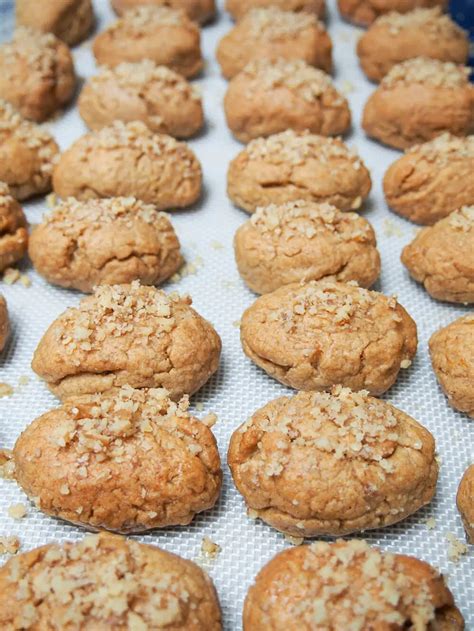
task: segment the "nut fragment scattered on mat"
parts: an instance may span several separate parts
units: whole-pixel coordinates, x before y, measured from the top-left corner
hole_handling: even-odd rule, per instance
[[[14,536],[7,536],[5,537],[0,537],[0,555],[5,554],[16,554],[21,547],[21,543],[18,537]]]
[[[8,509],[8,515],[12,518],[16,520],[19,520],[25,517],[27,513],[27,509],[25,505],[21,503],[17,503],[19,504],[12,504]]]
[[[448,557],[453,563],[458,563],[463,555],[467,554],[468,549],[466,544],[457,539],[453,532],[447,532],[445,536],[449,544],[448,549]]]

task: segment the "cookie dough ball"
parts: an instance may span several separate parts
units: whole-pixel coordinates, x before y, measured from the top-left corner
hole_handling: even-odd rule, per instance
[[[30,27],[45,33],[52,33],[67,44],[71,46],[76,45],[87,37],[94,23],[94,14],[91,0],[41,0],[16,0],[16,20],[18,25]]]
[[[442,62],[438,60],[419,57],[395,65],[384,78],[379,86],[369,98],[364,108],[362,125],[367,135],[389,146],[402,149],[433,139],[444,131],[459,136],[465,136],[474,131],[474,87],[469,81],[469,68],[449,62]]]
[[[122,63],[112,69],[105,68],[97,75],[88,81],[81,92],[78,103],[79,113],[90,129],[97,130],[111,124],[117,119],[124,122],[141,121],[154,132],[168,134],[177,138],[189,138],[203,127],[203,111],[201,98],[197,90],[180,75],[164,66],[158,66],[150,60],[134,63]]]
[[[289,130],[266,138],[255,139],[230,163],[227,176],[227,193],[234,204],[250,213],[254,212],[258,207],[300,200],[329,203],[344,211],[359,209],[371,190],[371,176],[360,158],[340,140],[319,136],[305,132],[296,132]]]
[[[414,240],[403,249],[401,259],[413,278],[424,285],[425,290],[435,299],[454,303],[474,303],[474,206],[468,206],[454,212],[434,225],[421,229]]]
[[[428,564],[413,557],[383,553],[362,540],[340,541],[334,543],[318,542],[311,545],[289,548],[278,554],[261,570],[249,590],[244,604],[243,621],[244,631],[286,631],[290,629],[326,629],[330,630],[355,629],[405,629],[412,628],[463,631],[464,621],[441,574]]]
[[[203,66],[200,43],[200,31],[198,26],[187,17],[184,11],[172,9],[166,6],[148,6],[144,5],[126,12],[122,17],[96,37],[93,44],[93,52],[98,63],[112,68],[123,62],[134,62],[150,59],[158,65],[165,65],[187,78],[198,74]]]
[[[363,26],[368,26],[378,17],[391,12],[395,12],[403,14],[413,11],[418,8],[424,8],[439,7],[444,10],[447,6],[449,0],[338,0],[338,6],[341,16],[345,19],[353,23]]]
[[[176,9],[180,9],[184,11],[191,20],[203,24],[214,18],[216,10],[215,4],[215,0],[111,0],[111,4],[116,13],[120,15],[129,10],[134,9],[140,6],[148,5],[157,6],[167,6]]]
[[[434,333],[430,339],[429,344],[432,365],[438,381],[450,404],[456,409],[467,414],[470,418],[474,418],[474,393],[472,385],[474,381],[474,315],[468,315],[458,319]]]
[[[435,491],[438,473],[434,439],[427,430],[406,414],[385,402],[371,397],[364,391],[358,393],[336,385],[330,393],[301,392],[294,396],[275,399],[260,409],[233,433],[229,446],[228,461],[235,484],[252,513],[281,532],[297,537],[334,536],[387,526],[402,520],[431,501]]]
[[[123,533],[143,532],[150,529],[190,523],[196,514],[213,507],[219,495],[222,475],[216,441],[210,429],[187,412],[189,403],[186,396],[177,404],[169,399],[165,389],[135,389],[125,386],[113,395],[91,395],[82,397],[44,414],[30,424],[18,439],[13,450],[15,478],[27,495],[46,514],[96,530],[105,529]]]
[[[47,629],[53,620],[57,628],[96,631],[106,629],[156,629],[166,627],[173,630],[222,631],[220,608],[212,581],[196,564],[161,549],[107,533],[86,536],[82,541],[73,543],[51,544],[17,555],[0,568],[0,625],[2,629]]]
[[[417,342],[416,324],[395,298],[359,287],[355,284],[321,280],[304,284],[296,283],[284,286],[259,298],[244,312],[241,322],[241,340],[244,353],[271,376],[282,383],[298,390],[313,391],[325,390],[336,384],[341,384],[355,390],[367,389],[372,395],[380,395],[393,385],[401,368],[408,368],[416,352]]]
[[[284,11],[299,12],[314,14],[323,20],[326,11],[325,0],[227,0],[225,5],[226,9],[235,20],[239,20],[250,10],[256,8],[263,8],[275,6]]]
[[[98,131],[84,135],[63,153],[54,170],[53,177],[53,189],[61,198],[74,197],[80,200],[105,197],[133,196],[147,203],[154,204],[159,210],[183,208],[193,204],[199,199],[201,192],[202,174],[200,164],[192,150],[184,143],[179,142],[167,135],[154,133],[139,121],[126,123],[116,120],[113,124]]]
[[[4,349],[9,335],[10,329],[8,312],[7,305],[6,301],[2,294],[0,294],[0,353]]]
[[[347,100],[339,93],[326,73],[307,64],[301,60],[287,60],[283,59],[272,61],[264,58],[253,60],[238,74],[231,80],[224,101],[225,112],[228,125],[235,137],[242,142],[248,142],[254,138],[263,137],[290,129],[301,131],[305,130],[326,136],[343,134],[350,128],[351,116]]]
[[[10,42],[0,45],[0,98],[10,102],[24,117],[38,122],[42,122],[68,103],[72,98],[76,84],[76,79],[72,57],[68,46],[50,33],[45,34],[26,27],[19,27],[14,31],[13,38]]]
[[[322,23],[313,15],[305,13],[294,13],[290,11],[284,11],[274,6],[251,9],[220,41],[216,51],[216,56],[224,76],[229,79],[236,75],[252,60],[265,58],[270,59],[282,58],[287,59],[300,59],[311,65],[330,73],[332,69],[332,42]]]
[[[445,217],[455,210],[467,205],[474,205],[474,136],[462,138],[445,133],[426,143],[412,147],[404,155],[391,165],[384,176],[383,185],[386,201],[390,208],[397,213],[419,224],[430,225]]]
[[[168,216],[151,206],[132,198],[111,198],[81,202],[70,198],[53,209],[32,232],[29,244],[29,255],[37,272],[53,284],[90,293],[96,285],[129,283],[137,279],[144,284],[155,285],[160,284],[177,272],[183,262],[178,239]]]
[[[47,384],[51,391],[61,399],[95,393],[109,393],[122,386],[129,385],[135,388],[166,388],[175,401],[185,394],[192,394],[205,384],[218,368],[221,346],[220,338],[212,325],[191,308],[191,298],[163,292],[153,287],[141,286],[137,280],[128,285],[104,285],[97,287],[93,295],[83,299],[77,307],[68,309],[53,322],[42,338],[34,354],[32,368]]]
[[[457,506],[462,518],[468,543],[474,544],[474,465],[472,465],[466,469],[459,485],[457,496]]]
[[[235,257],[240,274],[250,289],[261,294],[272,292],[281,286],[300,281],[304,282],[323,279],[342,281],[357,281],[360,286],[369,287],[377,280],[380,272],[380,258],[376,245],[375,233],[368,221],[356,214],[342,212],[329,204],[299,201],[278,206],[274,205],[260,208],[237,231],[234,239]]]
[[[23,210],[17,201],[11,196],[8,186],[4,183],[0,181],[0,273],[4,270],[20,260],[26,254],[28,239],[27,222]]]

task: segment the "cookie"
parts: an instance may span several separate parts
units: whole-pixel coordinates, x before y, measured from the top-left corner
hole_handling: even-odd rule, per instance
[[[19,204],[11,195],[8,187],[5,183],[0,181],[0,273],[4,270],[20,260],[26,254],[28,239],[27,222],[23,210]]]
[[[430,565],[414,557],[382,552],[362,540],[338,541],[334,543],[322,542],[287,549],[277,555],[261,569],[245,598],[243,617],[243,631],[286,631],[290,629],[367,630],[416,628],[460,631],[464,630],[464,621],[441,574]]]
[[[275,6],[284,11],[301,12],[313,14],[322,19],[324,18],[326,10],[325,4],[325,0],[226,0],[225,8],[235,20],[239,20],[250,10],[254,8],[263,8]]]
[[[241,341],[244,352],[258,366],[278,381],[297,390],[316,391],[326,390],[337,383],[355,390],[365,389],[377,396],[389,389],[395,382],[401,368],[408,368],[416,352],[417,344],[416,324],[395,298],[361,288],[354,283],[339,283],[324,280],[287,285],[257,299],[244,313],[241,320]]]
[[[41,123],[67,104],[73,96],[76,84],[76,79],[72,56],[67,45],[50,33],[45,34],[27,27],[19,27],[14,30],[12,41],[0,45],[0,98],[10,102],[24,117]]]
[[[383,181],[384,192],[387,203],[393,211],[419,224],[430,225],[445,217],[455,210],[467,205],[474,205],[474,135],[462,138],[445,133],[426,143],[412,147],[400,158],[391,165],[385,174]]]
[[[327,136],[344,134],[350,128],[351,116],[347,100],[338,92],[329,76],[321,70],[315,68],[300,60],[289,60],[281,59],[273,61],[264,58],[253,60],[230,81],[224,100],[224,107],[228,126],[236,138],[245,143],[255,138],[267,136],[290,129],[297,131],[309,130],[310,132]]]
[[[429,345],[432,366],[439,383],[450,404],[457,410],[466,413],[469,417],[474,418],[474,393],[472,385],[474,381],[474,315],[467,315],[456,320],[435,332],[430,338]]]
[[[469,49],[469,41],[467,33],[462,29],[448,16],[441,13],[440,7],[416,9],[408,13],[389,13],[378,18],[368,30],[358,41],[357,52],[362,69],[368,78],[374,81],[380,81],[389,71],[396,64],[415,57],[425,57],[462,64],[467,64]]]
[[[143,532],[150,529],[189,524],[196,514],[213,507],[219,495],[222,475],[216,441],[210,429],[187,412],[189,403],[186,396],[177,404],[169,399],[165,389],[135,389],[125,386],[112,395],[88,395],[45,413],[30,424],[17,440],[13,451],[15,478],[27,495],[47,514],[95,530],[105,529],[123,533]]]
[[[402,14],[414,11],[418,8],[424,8],[439,7],[444,10],[447,8],[448,0],[338,0],[338,6],[339,12],[344,19],[361,26],[368,26],[374,22],[379,16],[394,12]]]
[[[135,388],[166,388],[175,401],[185,394],[192,394],[205,384],[218,367],[222,342],[212,325],[191,308],[191,298],[170,294],[134,281],[129,285],[104,285],[97,287],[93,295],[83,299],[77,307],[69,308],[52,323],[41,339],[33,357],[32,368],[46,383],[52,392],[61,399],[93,393],[109,393],[122,386],[129,385]]]
[[[254,212],[257,207],[300,200],[329,203],[344,211],[359,209],[371,190],[371,179],[368,171],[360,158],[339,139],[334,139],[303,132],[288,131],[265,138],[255,139],[230,162],[227,177],[227,193],[234,204],[250,213]]]
[[[459,485],[457,495],[457,506],[462,518],[463,523],[465,530],[468,543],[474,544],[474,465],[470,465],[465,471]]]
[[[185,144],[167,135],[154,133],[139,121],[125,123],[116,120],[112,125],[84,135],[62,154],[53,172],[53,189],[61,198],[74,197],[80,200],[105,197],[132,196],[145,202],[153,204],[160,210],[183,208],[195,203],[200,198],[202,178],[201,166],[192,150]]]
[[[376,245],[375,233],[368,221],[354,213],[341,212],[329,204],[299,201],[259,208],[237,231],[234,238],[235,258],[240,275],[251,290],[261,294],[272,292],[281,286],[297,282],[323,279],[341,281],[355,281],[363,287],[370,287],[378,278],[380,271],[380,258]]]
[[[135,63],[122,63],[112,69],[104,68],[87,82],[81,92],[78,103],[79,113],[88,127],[94,131],[109,125],[118,120],[125,122],[141,121],[154,132],[167,134],[177,138],[187,138],[197,133],[203,127],[203,109],[199,92],[180,75],[164,66],[158,66],[150,60],[145,60]]]
[[[86,39],[92,28],[95,20],[93,8],[91,0],[40,0],[15,0],[16,24],[33,28],[45,33],[52,33],[67,44],[73,46]]]
[[[190,19],[199,23],[203,24],[214,18],[216,10],[215,4],[215,0],[111,0],[111,4],[116,13],[121,15],[126,11],[136,8],[143,5],[166,6],[176,9],[180,9],[184,11]]]
[[[136,62],[148,59],[159,65],[167,66],[185,77],[195,76],[202,70],[203,64],[200,43],[200,31],[198,26],[188,18],[184,11],[170,8],[166,6],[151,6],[145,5],[125,12],[122,17],[102,32],[94,39],[93,52],[98,63],[112,68],[123,62]]]
[[[332,69],[332,42],[322,23],[313,15],[305,13],[294,13],[290,11],[284,11],[274,6],[252,9],[220,40],[216,52],[223,76],[229,79],[236,75],[252,60],[266,58],[300,59],[311,65],[330,73]]]
[[[402,262],[416,281],[423,284],[426,291],[435,299],[455,303],[474,303],[474,206],[466,206],[454,212],[434,225],[421,229],[413,241],[403,249],[401,257]]]
[[[9,320],[8,310],[6,301],[2,294],[0,294],[0,353],[4,349],[9,336],[10,329]]]
[[[395,65],[383,79],[380,85],[368,99],[363,112],[362,126],[367,135],[385,144],[399,149],[403,149],[432,139],[446,131],[458,136],[464,136],[474,132],[474,87],[469,81],[470,68],[434,59],[418,57]]]
[[[53,284],[90,293],[96,285],[129,283],[137,279],[148,285],[158,285],[173,275],[183,264],[179,241],[167,215],[134,198],[109,198],[82,202],[70,198],[54,208],[32,232],[29,244],[29,255],[37,272]]]
[[[17,555],[0,568],[0,626],[4,629],[47,629],[53,619],[57,628],[96,631],[113,628],[117,629],[139,630],[147,628],[192,629],[198,631],[222,631],[220,608],[212,581],[202,569],[192,562],[156,547],[106,533],[86,536],[82,541],[71,543],[54,543]]]

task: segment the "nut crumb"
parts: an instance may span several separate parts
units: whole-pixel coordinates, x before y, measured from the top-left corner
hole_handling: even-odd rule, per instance
[[[216,559],[222,549],[221,546],[214,542],[207,537],[202,538],[201,551],[207,559]]]
[[[8,384],[6,383],[0,382],[0,398],[3,397],[10,396],[14,393],[14,389]]]
[[[400,366],[402,369],[406,369],[410,367],[412,363],[412,361],[408,359],[404,359],[400,364]]]
[[[6,537],[0,537],[0,555],[5,554],[16,554],[21,547],[21,543],[18,537],[14,536],[8,536]]]
[[[448,559],[455,563],[458,563],[461,557],[466,554],[468,550],[467,545],[455,537],[454,533],[448,531],[445,535],[446,540],[449,542],[448,551]]]
[[[50,193],[50,194],[46,196],[46,203],[48,207],[48,208],[53,209],[57,204],[57,197],[55,193]]]
[[[217,240],[213,240],[212,242],[211,240],[211,248],[215,250],[222,250],[224,249],[224,245],[218,241]]]
[[[285,533],[284,537],[286,541],[295,546],[297,546],[302,545],[304,541],[304,537],[297,537],[286,534]]]
[[[27,385],[29,382],[29,377],[26,375],[21,375],[18,379],[18,384],[21,385]]]
[[[341,85],[340,89],[341,93],[345,94],[349,94],[355,91],[355,86],[350,81],[344,80]]]
[[[200,402],[196,404],[196,409],[199,411],[203,411],[204,407],[204,404],[201,402]]]
[[[236,328],[240,328],[241,324],[241,321],[239,320],[237,320],[232,323],[232,326]]]
[[[434,517],[430,517],[425,520],[425,524],[426,526],[429,530],[433,530],[436,526],[436,521]]]
[[[250,508],[248,508],[247,511],[247,516],[251,519],[255,520],[258,519],[259,515],[258,511],[254,509]]]
[[[21,503],[17,503],[19,504],[12,504],[8,509],[8,515],[12,518],[16,520],[19,520],[25,517],[27,513],[27,509],[25,505]]]
[[[383,224],[384,226],[384,234],[388,237],[394,236],[399,237],[403,236],[403,231],[397,226],[389,219],[385,219]]]
[[[14,268],[6,268],[3,275],[3,281],[8,285],[12,285],[18,281],[21,276],[20,271]]]
[[[26,288],[27,288],[31,287],[32,283],[29,277],[25,274],[21,274],[20,277],[20,283]]]
[[[0,449],[0,478],[8,480],[13,480],[14,478],[15,467],[13,458],[13,454],[12,450],[8,449]]]
[[[211,412],[201,419],[201,422],[207,426],[207,427],[212,428],[216,423],[218,419],[217,415],[215,413]]]

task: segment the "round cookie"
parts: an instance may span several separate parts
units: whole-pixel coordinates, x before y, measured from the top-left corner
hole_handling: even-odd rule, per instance
[[[215,17],[216,8],[214,0],[111,0],[112,7],[118,15],[122,15],[126,11],[145,5],[162,6],[167,6],[176,9],[180,9],[184,11],[191,20],[203,24]]]
[[[466,206],[454,212],[434,225],[421,229],[413,241],[403,249],[401,257],[402,262],[415,280],[422,284],[427,292],[435,299],[455,303],[474,303],[474,206]]]
[[[4,349],[9,336],[10,330],[9,318],[7,304],[5,299],[1,293],[0,296],[0,353]]]
[[[416,324],[395,298],[359,287],[354,283],[339,283],[324,280],[287,285],[257,299],[244,313],[241,320],[241,341],[244,352],[258,366],[278,381],[297,390],[314,391],[326,390],[337,383],[355,390],[365,389],[375,396],[382,394],[394,384],[401,368],[408,368],[416,352],[417,344]]]
[[[124,122],[141,121],[154,132],[165,133],[177,138],[188,138],[200,130],[204,122],[201,98],[197,90],[180,75],[164,66],[158,66],[148,59],[141,62],[120,64],[113,69],[103,68],[100,73],[87,82],[81,92],[78,103],[79,113],[90,129],[97,130],[111,124],[117,119]]]
[[[192,629],[196,631],[222,631],[221,615],[218,600],[212,581],[200,567],[190,561],[156,547],[107,533],[89,535],[77,543],[54,543],[17,555],[0,568],[0,625],[2,629],[48,629],[53,619],[56,628],[86,631],[103,631],[107,629],[139,630],[164,628],[175,629]]]
[[[91,0],[40,0],[16,0],[15,7],[17,25],[30,27],[45,33],[50,32],[70,46],[74,46],[86,38],[92,29],[95,19]]]
[[[199,199],[201,193],[202,175],[200,164],[192,150],[185,144],[163,134],[155,134],[139,121],[127,123],[116,121],[111,125],[84,135],[62,154],[53,172],[53,189],[61,198],[74,197],[80,200],[104,197],[132,196],[145,202],[153,204],[160,210],[182,208],[192,205]]]
[[[196,76],[202,69],[203,63],[201,52],[199,27],[187,17],[184,11],[170,8],[166,6],[152,6],[144,5],[124,13],[123,17],[103,31],[94,39],[93,52],[98,64],[113,67],[123,62],[136,62],[149,59],[157,64],[166,66],[186,77]]]
[[[243,496],[249,511],[281,532],[297,537],[338,536],[391,525],[404,519],[431,501],[435,491],[438,474],[433,436],[422,426],[403,412],[383,401],[368,396],[366,392],[353,392],[348,388],[336,385],[330,393],[301,392],[294,396],[275,399],[257,411],[232,434],[228,454],[228,462],[237,489]]]
[[[300,200],[329,203],[344,211],[359,209],[371,190],[370,174],[359,157],[340,140],[302,132],[287,131],[265,138],[254,140],[230,162],[227,177],[227,193],[234,204],[250,213],[254,212],[257,207]]]
[[[216,56],[225,78],[230,79],[244,69],[249,62],[255,59],[274,59],[278,58],[289,59],[300,59],[311,65],[330,73],[332,69],[332,42],[322,23],[313,15],[305,13],[294,13],[290,11],[284,11],[274,6],[251,9],[219,42],[216,52]]]
[[[432,366],[438,381],[449,402],[456,410],[466,413],[469,417],[474,419],[474,393],[472,385],[474,381],[474,315],[467,315],[456,320],[435,332],[430,338],[429,345]]]
[[[23,210],[19,204],[11,195],[8,187],[5,183],[0,181],[0,273],[18,261],[26,254],[28,240],[27,222]]]
[[[339,11],[342,17],[350,22],[363,26],[368,26],[374,22],[379,16],[394,12],[404,14],[420,8],[424,8],[439,7],[444,10],[447,8],[448,0],[338,0],[338,5]]]
[[[129,385],[135,388],[166,388],[175,401],[185,394],[192,394],[205,384],[218,367],[222,342],[212,325],[191,308],[191,298],[170,294],[134,281],[129,285],[103,285],[96,288],[94,294],[81,300],[79,306],[69,308],[53,322],[42,337],[34,353],[32,368],[47,384],[51,391],[62,400],[81,395],[97,393],[109,393],[122,386]]]
[[[299,201],[259,208],[237,231],[234,238],[235,257],[239,273],[251,290],[261,294],[268,293],[288,284],[323,279],[341,281],[355,281],[363,287],[370,287],[378,278],[380,271],[380,256],[376,247],[375,233],[368,221],[354,213],[341,212],[329,204]]]
[[[46,514],[95,530],[105,529],[123,533],[135,533],[168,526],[189,524],[196,514],[208,509],[215,504],[221,488],[222,474],[216,441],[210,429],[187,412],[189,404],[187,396],[177,404],[169,399],[165,389],[135,389],[125,386],[113,395],[87,395],[46,413],[30,424],[17,440],[13,451],[15,478],[27,495]]]
[[[109,198],[82,202],[69,198],[44,217],[43,222],[33,229],[29,243],[29,255],[37,272],[53,284],[90,293],[96,285],[129,283],[137,279],[143,284],[158,285],[173,275],[183,263],[179,242],[169,218],[154,207],[132,198]]]
[[[462,518],[463,523],[465,530],[468,543],[474,544],[474,465],[470,465],[464,473],[459,485],[457,495],[457,506]]]
[[[0,45],[0,98],[10,102],[24,117],[38,122],[42,122],[68,103],[72,97],[77,83],[71,53],[67,45],[50,33],[45,34],[26,27],[15,28],[12,41]]]
[[[325,0],[226,0],[225,8],[235,20],[239,20],[250,10],[254,8],[263,8],[275,6],[284,11],[301,12],[313,14],[323,20],[326,11]]]
[[[389,71],[396,64],[415,57],[423,57],[453,62],[459,64],[466,64],[469,53],[469,40],[466,32],[457,25],[448,15],[443,15],[439,6],[431,9],[417,9],[411,12],[404,14],[394,12],[379,17],[369,29],[358,41],[357,52],[362,69],[368,78],[374,81],[380,81]]]
[[[396,148],[403,149],[434,138],[444,131],[459,136],[464,136],[474,132],[474,87],[469,81],[470,68],[434,59],[418,57],[395,65],[383,79],[380,85],[368,99],[363,112],[362,126],[367,135],[385,144]]]
[[[440,573],[427,563],[412,557],[382,552],[362,540],[339,541],[334,543],[322,542],[287,549],[277,555],[261,569],[247,595],[244,606],[243,619],[243,631],[286,631],[290,629],[361,630],[415,629],[447,631],[462,631],[464,627],[463,617],[455,605],[453,597]]]
[[[228,125],[235,137],[242,142],[248,142],[255,138],[264,137],[291,129],[298,131],[308,131],[326,136],[343,134],[350,128],[351,116],[347,100],[336,89],[331,79],[326,73],[307,64],[301,60],[289,60],[281,59],[273,61],[264,58],[253,60],[238,74],[230,82],[224,100],[225,113]]]
[[[474,205],[474,135],[462,138],[445,133],[426,143],[412,147],[400,158],[391,165],[385,174],[383,181],[384,192],[387,203],[393,211],[417,223],[430,225],[445,217],[455,210],[467,205]]]

